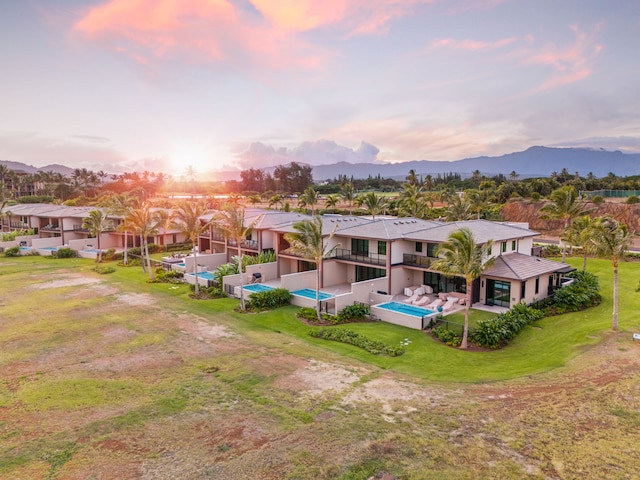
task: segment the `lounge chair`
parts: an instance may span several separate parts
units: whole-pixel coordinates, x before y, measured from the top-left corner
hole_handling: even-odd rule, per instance
[[[419,299],[425,293],[421,286],[414,291],[412,296],[404,301],[406,302],[404,303],[413,303]]]
[[[438,298],[429,304],[424,307],[427,308],[431,310],[435,310],[439,307],[444,303],[443,300],[442,300]]]
[[[430,297],[427,295],[425,295],[413,302],[413,305],[420,306],[422,306],[426,304],[430,301]]]
[[[455,297],[449,297],[443,307],[443,311],[448,311],[446,312],[453,310],[455,304],[458,303],[459,299]]]

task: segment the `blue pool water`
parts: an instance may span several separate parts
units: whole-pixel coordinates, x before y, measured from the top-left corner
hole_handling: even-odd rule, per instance
[[[436,312],[431,310],[415,306],[401,303],[397,302],[390,302],[382,304],[376,306],[380,308],[404,314],[421,318],[426,315],[430,315]]]
[[[212,272],[207,272],[198,272],[198,278],[201,279],[214,280],[214,277]],[[188,275],[195,276],[194,274],[190,274]]]
[[[101,250],[95,249],[84,249],[83,252],[96,253],[97,253]]]
[[[42,250],[53,251],[57,251],[57,247],[42,247],[38,249]]]
[[[244,290],[252,292],[261,292],[274,289],[273,288],[273,287],[261,284],[250,284],[248,285],[243,286]]]
[[[296,290],[291,292],[292,294],[315,300],[316,298],[316,291],[312,289],[307,288],[303,289]],[[334,297],[334,295],[323,292],[319,292],[319,297],[320,301],[329,299]]]
[[[19,250],[24,251],[31,250],[31,247],[25,246],[21,246],[20,245]]]

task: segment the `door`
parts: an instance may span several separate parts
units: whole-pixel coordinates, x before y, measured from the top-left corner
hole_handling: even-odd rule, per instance
[[[489,305],[494,305],[506,307],[510,307],[510,282],[506,282],[492,279],[487,279],[487,292],[486,303]]]

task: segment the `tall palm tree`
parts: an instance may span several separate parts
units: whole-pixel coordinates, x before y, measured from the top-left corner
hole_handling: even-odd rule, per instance
[[[419,182],[418,176],[415,170],[416,169],[410,169],[406,178],[406,180],[409,185],[416,186],[420,183]]]
[[[243,290],[244,282],[243,265],[242,242],[251,233],[256,220],[249,225],[245,225],[245,210],[237,205],[231,204],[226,204],[214,217],[216,228],[222,232],[228,240],[232,240],[237,244],[238,258],[238,266],[240,277],[240,301],[242,310],[246,309]]]
[[[356,194],[352,184],[348,183],[342,186],[340,194],[347,203],[349,207],[349,213],[351,216],[353,209],[353,204],[356,197]]]
[[[387,205],[387,199],[381,195],[377,195],[374,191],[370,191],[362,196],[362,205],[367,209],[374,220],[376,215],[384,211]]]
[[[619,261],[625,257],[628,249],[632,243],[632,235],[625,224],[619,222],[612,217],[605,216],[598,219],[594,228],[594,235],[591,237],[595,247],[595,251],[597,255],[611,260],[613,268],[613,299],[612,330],[618,330],[618,293],[619,289],[618,272]]]
[[[195,268],[194,272],[195,280],[195,294],[199,295],[197,254],[198,250],[198,237],[209,228],[211,221],[201,221],[200,217],[206,214],[208,209],[204,201],[182,201],[171,213],[171,225],[192,241]]]
[[[300,197],[300,202],[306,207],[311,207],[311,214],[314,215],[315,213],[315,205],[317,205],[319,200],[319,195],[317,191],[311,186],[309,186]]]
[[[467,200],[466,196],[462,197],[455,193],[448,196],[448,205],[445,214],[446,221],[461,221],[473,219],[474,215],[473,206],[470,201]]]
[[[449,234],[448,239],[437,248],[435,254],[439,258],[431,265],[432,269],[439,271],[448,276],[464,276],[466,283],[465,318],[461,348],[466,349],[468,346],[469,312],[471,304],[473,281],[481,276],[484,271],[493,265],[495,257],[488,258],[492,243],[492,239],[478,246],[470,229],[464,227]]]
[[[573,220],[570,225],[566,233],[566,240],[572,245],[576,245],[581,247],[583,252],[583,271],[586,271],[588,254],[593,252],[595,248],[592,238],[595,233],[595,228],[596,224],[589,215],[584,215]]]
[[[311,261],[316,264],[316,310],[319,321],[321,320],[320,301],[319,294],[322,275],[322,265],[323,259],[330,257],[333,253],[340,245],[338,244],[330,247],[324,242],[322,230],[323,224],[320,216],[315,216],[313,220],[307,220],[294,223],[293,227],[297,232],[285,234],[284,238],[290,243],[290,249],[293,254],[298,255]],[[336,229],[328,236],[328,241],[332,238]]]
[[[582,213],[582,205],[578,200],[578,192],[572,185],[567,185],[553,191],[549,197],[549,202],[539,209],[541,213],[540,218],[544,219],[563,220],[563,233],[567,229],[572,220],[577,217]],[[565,262],[566,252],[566,245],[563,241],[562,258],[562,262]]]
[[[97,247],[98,251],[97,258],[98,263],[102,262],[101,235],[104,231],[110,230],[113,228],[113,224],[112,220],[108,218],[102,210],[97,209],[89,211],[88,217],[83,219],[82,228],[88,230],[91,236],[97,238]]]
[[[133,210],[139,207],[139,202],[137,197],[133,196],[130,193],[126,192],[121,194],[115,194],[106,199],[104,205],[111,214],[125,218]],[[128,233],[129,231],[126,222],[124,222],[118,226],[118,231],[124,232],[124,245],[123,262],[126,266],[128,263]]]
[[[340,195],[336,194],[330,194],[326,196],[325,207],[329,209],[335,210],[336,207],[340,199]]]
[[[151,266],[151,261],[148,246],[148,237],[157,234],[160,230],[166,226],[168,219],[167,213],[163,210],[153,210],[150,202],[144,202],[138,207],[128,212],[124,220],[125,228],[135,233],[140,236],[143,253],[143,270],[144,268],[144,260],[146,259],[148,272],[151,280],[155,281],[155,275]]]

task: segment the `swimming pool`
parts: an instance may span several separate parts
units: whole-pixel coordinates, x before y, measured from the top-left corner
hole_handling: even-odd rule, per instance
[[[405,304],[398,302],[389,302],[382,304],[376,305],[376,307],[383,309],[392,311],[412,316],[421,318],[427,315],[431,315],[435,313],[434,311],[427,309],[411,305]]]
[[[243,286],[243,289],[247,291],[253,292],[253,293],[266,291],[271,290],[274,288],[272,287],[267,285],[259,284],[249,284]]]
[[[82,250],[83,252],[92,253],[97,253],[101,251],[97,249],[95,249],[89,248],[91,249],[86,249]]]
[[[198,272],[198,277],[199,279],[214,280],[213,272],[206,271],[204,272]],[[187,274],[195,277],[195,274],[191,273],[192,274]]]
[[[301,289],[297,290],[291,292],[292,295],[296,295],[307,298],[315,300],[316,298],[316,291],[310,288]],[[329,299],[334,297],[335,295],[324,292],[319,292],[319,298],[321,301]]]
[[[38,249],[42,250],[53,251],[57,251],[58,247],[41,247]]]

